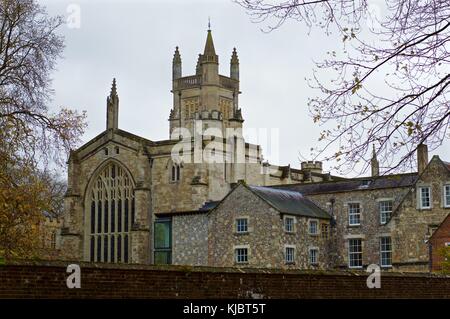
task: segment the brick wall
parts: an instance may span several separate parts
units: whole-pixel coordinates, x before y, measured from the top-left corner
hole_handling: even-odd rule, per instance
[[[0,298],[204,298],[250,298],[254,297],[273,298],[450,298],[450,277],[425,274],[382,273],[380,289],[367,289],[366,284],[367,274],[362,272],[279,271],[271,270],[240,269],[171,266],[109,265],[100,265],[81,263],[81,289],[67,289],[66,284],[66,263],[56,262],[22,262],[0,266]]]

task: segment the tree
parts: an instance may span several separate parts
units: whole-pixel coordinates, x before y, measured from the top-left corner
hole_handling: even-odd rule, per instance
[[[441,266],[441,272],[444,274],[450,274],[450,246],[446,246],[439,249],[439,254],[442,259]]]
[[[380,6],[370,5],[368,0],[303,0],[268,1],[264,0],[234,0],[244,7],[257,23],[268,22],[268,32],[279,28],[290,18],[305,24],[309,28],[322,27],[328,35],[337,34],[344,49],[330,52],[327,59],[317,63],[309,85],[320,90],[321,94],[309,100],[309,108],[314,121],[322,125],[333,125],[320,133],[321,146],[313,150],[317,156],[325,156],[325,160],[335,160],[337,164],[335,168],[348,172],[360,165],[359,173],[368,167],[372,144],[376,149],[377,157],[383,164],[385,173],[412,166],[417,146],[426,142],[432,151],[450,137],[450,105],[449,101],[450,69],[450,2],[443,0],[389,0],[379,1]],[[335,150],[332,155],[324,155],[332,145]],[[381,11],[387,12],[381,17]]]
[[[6,259],[14,257],[28,257],[34,254],[37,226],[42,220],[44,211],[50,212],[55,209],[52,194],[53,184],[49,182],[47,173],[41,173],[53,164],[62,165],[70,149],[76,146],[85,127],[85,113],[80,114],[63,107],[56,114],[50,111],[52,93],[50,76],[64,47],[63,38],[56,32],[63,22],[62,17],[49,17],[44,8],[31,0],[0,0],[0,255],[4,255]]]
[[[34,257],[37,253],[40,246],[40,229],[39,225],[44,222],[44,217],[43,212],[50,209],[49,200],[51,196],[46,186],[36,173],[32,167],[24,165],[14,165],[6,169],[0,170],[0,255],[4,256],[6,260],[13,258],[27,258]]]

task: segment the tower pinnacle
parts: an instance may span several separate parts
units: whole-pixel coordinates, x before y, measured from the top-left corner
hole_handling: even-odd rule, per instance
[[[232,57],[231,56],[230,67],[230,76],[232,79],[239,80],[239,60],[237,54],[236,48],[233,48]]]
[[[117,79],[113,78],[112,86],[111,88],[110,97],[116,96],[117,98],[117,93],[116,80]]]
[[[173,78],[173,80],[177,79],[181,77],[182,77],[182,65],[181,56],[178,49],[178,45],[175,50],[175,51],[172,64],[172,68],[173,74],[172,72]]]
[[[111,89],[110,94],[107,98],[107,129],[118,129],[118,116],[119,98],[117,92],[116,79],[114,78],[113,80]]]

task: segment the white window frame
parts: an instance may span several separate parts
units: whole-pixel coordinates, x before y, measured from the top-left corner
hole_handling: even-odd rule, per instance
[[[319,249],[316,247],[310,247],[308,251],[308,261],[309,265],[318,265],[319,263]],[[315,253],[315,260],[312,260],[312,254],[313,250]]]
[[[419,204],[418,202],[419,209],[431,209],[432,207],[432,197],[431,186],[423,185],[425,186],[419,186],[418,189],[418,198]],[[428,189],[429,205],[430,206],[423,206],[423,200],[422,193],[422,189]]]
[[[236,233],[240,234],[244,234],[249,232],[249,218],[247,217],[237,217],[235,220],[235,229]],[[239,230],[239,221],[242,221],[240,220],[244,220],[246,221],[245,225],[246,230]]]
[[[295,229],[296,219],[294,216],[286,215],[283,218],[283,228],[286,233],[295,233]],[[292,219],[292,230],[288,230],[287,227],[287,222],[286,224],[287,219]]]
[[[319,223],[319,220],[315,219],[310,219],[308,222],[308,234],[311,235],[318,235],[320,234],[319,225],[320,227]],[[314,223],[316,224],[316,232],[311,232],[311,224]]]
[[[392,267],[392,250],[393,252],[392,245],[392,238],[389,236],[383,236],[379,238],[380,248],[380,263],[381,267],[388,268]],[[386,249],[386,244],[383,245],[383,240],[385,239],[389,239],[389,249]],[[389,257],[384,257],[383,254],[389,254]],[[390,261],[390,263],[386,263],[383,261],[388,260]]]
[[[249,245],[241,245],[237,246],[234,246],[233,249],[234,255],[234,259],[236,264],[248,264],[250,257],[250,250]],[[245,249],[246,251],[246,261],[239,261],[239,257],[238,250],[242,250],[240,249]]]
[[[363,242],[362,238],[349,238],[348,241],[348,267],[354,269],[359,269],[363,267]],[[360,242],[360,246],[361,250],[359,252],[351,251],[351,242],[356,240],[359,240]],[[351,264],[352,259],[352,255],[357,255],[355,254],[360,254],[361,265],[356,265],[356,266]]]
[[[383,199],[378,201],[378,206],[380,222],[381,225],[385,225],[389,219],[392,215],[393,209],[393,200],[391,199]],[[382,205],[385,203],[387,203],[390,202],[391,209],[390,211],[388,210],[383,211],[382,209]]]
[[[443,207],[446,208],[450,208],[450,185],[449,183],[445,183],[443,187]]]
[[[294,245],[285,245],[284,248],[284,254],[285,264],[295,264],[296,250],[296,246]],[[290,260],[288,260],[288,249],[293,251],[291,256],[293,258]]]
[[[362,211],[362,206],[360,202],[351,202],[347,203],[348,221],[348,225],[351,226],[359,226],[361,225]],[[351,206],[354,205],[358,205],[358,213],[356,214],[355,213],[351,214]],[[358,218],[359,222],[357,223],[352,223],[352,219],[351,217],[352,215],[356,215],[359,216]]]

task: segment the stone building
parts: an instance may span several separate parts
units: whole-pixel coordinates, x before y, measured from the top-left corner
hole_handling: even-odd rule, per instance
[[[450,195],[450,165],[435,155],[428,164],[426,146],[422,145],[418,151],[419,164],[417,173],[412,173],[365,177],[336,181],[279,186],[275,187],[299,192],[331,214],[335,223],[333,230],[337,245],[334,251],[329,252],[335,256],[333,263],[334,267],[362,268],[370,264],[378,264],[385,268],[401,270],[424,271],[428,270],[429,256],[427,241],[437,227],[444,219],[450,211],[447,199]]]
[[[169,140],[153,141],[119,129],[119,100],[115,79],[107,101],[106,130],[70,154],[68,165],[68,190],[66,195],[64,223],[61,232],[61,258],[99,262],[142,263],[168,263],[192,265],[289,268],[334,268],[339,267],[362,268],[370,264],[378,264],[387,269],[422,271],[428,269],[429,253],[426,242],[450,211],[450,165],[435,156],[429,162],[426,144],[418,147],[418,172],[380,176],[375,151],[372,160],[372,177],[344,178],[322,172],[322,162],[303,162],[300,169],[270,164],[263,159],[261,146],[245,142],[242,132],[244,118],[239,103],[239,61],[236,50],[232,51],[229,77],[218,73],[219,59],[213,43],[212,34],[209,29],[203,53],[199,55],[195,75],[183,76],[181,55],[177,46],[173,59],[172,87],[173,105],[169,113]]]
[[[326,268],[330,266],[328,258],[330,227],[330,215],[311,201],[298,192],[259,186],[248,186],[241,182],[237,185],[219,202],[214,202],[196,211],[172,213],[157,213],[158,222],[166,223],[171,226],[173,244],[167,243],[173,264],[204,265],[222,267],[244,266],[251,267],[282,268]],[[164,246],[164,237],[156,235],[156,246]],[[160,250],[161,254],[165,254],[164,250]],[[171,260],[162,257],[161,260]]]
[[[153,141],[119,129],[119,100],[115,79],[106,102],[106,130],[70,154],[68,162],[68,189],[65,200],[65,216],[61,236],[62,257],[70,259],[103,262],[153,263],[155,257],[159,259],[162,254],[154,251],[154,226],[156,214],[199,210],[207,203],[221,200],[231,189],[231,185],[241,180],[253,185],[269,185],[330,180],[337,177],[323,173],[321,162],[305,162],[300,169],[272,165],[263,159],[261,146],[245,142],[242,132],[243,117],[239,102],[239,62],[236,50],[232,52],[229,76],[220,75],[218,71],[219,59],[213,43],[212,33],[209,29],[203,53],[199,55],[195,75],[183,76],[180,52],[177,47],[173,59],[173,79],[172,84],[173,104],[169,118],[170,138],[162,141]],[[157,223],[156,228],[164,227],[164,223]]]

